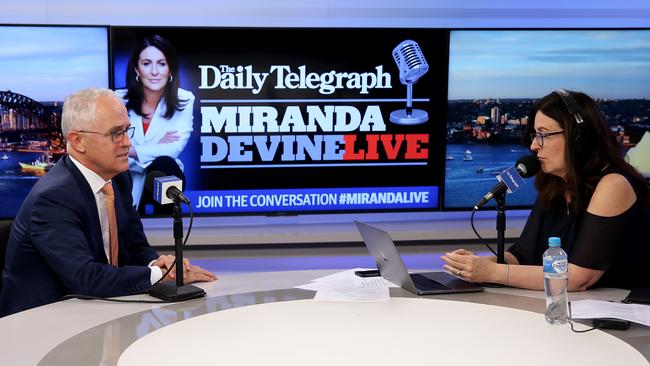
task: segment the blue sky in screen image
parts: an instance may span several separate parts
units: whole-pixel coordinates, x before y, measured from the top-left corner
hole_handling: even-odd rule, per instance
[[[487,30],[483,31],[451,31],[450,47],[449,100],[495,98],[539,98],[558,88],[566,88],[584,92],[596,98],[629,99],[650,98],[650,30],[606,30],[498,31]]]
[[[4,91],[8,90],[25,95],[37,101],[62,101],[73,92],[86,87],[108,87],[108,49],[106,28],[79,27],[75,28],[61,27],[30,27],[0,26],[0,90]]]

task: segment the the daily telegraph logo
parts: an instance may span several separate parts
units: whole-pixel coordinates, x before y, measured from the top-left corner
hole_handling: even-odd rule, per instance
[[[383,70],[383,65],[376,66],[374,71],[361,73],[355,72],[338,72],[334,70],[323,73],[309,72],[306,65],[299,66],[296,71],[287,65],[272,65],[267,72],[255,72],[252,65],[245,66],[215,65],[199,65],[201,80],[200,89],[250,89],[253,95],[257,95],[265,86],[272,76],[273,89],[318,89],[320,94],[327,95],[334,93],[338,89],[359,90],[359,94],[368,94],[368,89],[383,88],[391,88],[391,75]]]
[[[424,127],[416,128],[418,133],[388,133],[382,110],[383,103],[388,103],[392,109],[402,107],[393,100],[361,99],[303,99],[299,101],[282,99],[262,100],[252,98],[222,103],[217,99],[202,101],[201,139],[202,151],[200,159],[202,168],[257,167],[324,167],[365,164],[376,165],[388,164],[395,165],[409,164],[426,165],[429,152],[429,134]],[[295,68],[285,65],[273,65],[265,72],[255,71],[254,66],[200,65],[201,81],[199,89],[250,90],[251,94],[256,95],[268,88],[275,90],[300,89],[315,90],[324,95],[332,94],[339,89],[366,94],[372,89],[391,89],[391,74],[384,71],[384,65],[379,65],[367,72],[344,72],[334,70],[322,73],[311,72],[306,65]]]

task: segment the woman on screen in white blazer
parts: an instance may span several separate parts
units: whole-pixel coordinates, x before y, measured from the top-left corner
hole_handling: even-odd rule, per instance
[[[153,35],[144,38],[134,50],[129,60],[126,77],[127,89],[117,90],[117,94],[121,96],[128,110],[131,124],[135,129],[129,154],[129,169],[133,178],[133,202],[142,214],[145,204],[153,203],[151,195],[143,192],[146,174],[153,171],[161,171],[167,175],[174,175],[182,179],[184,184],[183,164],[179,157],[187,144],[193,128],[193,105],[195,97],[191,92],[180,88],[179,66],[175,50],[169,41],[159,35]],[[162,213],[161,207],[154,203],[154,213]]]

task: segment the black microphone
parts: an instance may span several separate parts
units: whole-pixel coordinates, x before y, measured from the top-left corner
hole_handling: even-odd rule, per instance
[[[527,155],[518,159],[515,165],[516,170],[521,178],[528,178],[534,176],[540,170],[540,163],[536,156],[532,155]],[[509,188],[501,179],[474,207],[475,211],[496,196],[504,193]]]
[[[182,180],[174,176],[166,176],[163,172],[157,171],[153,171],[148,174],[145,181],[145,186],[147,190],[153,193],[155,201],[162,205],[174,202],[174,201],[178,200],[189,205],[191,201],[182,193]]]

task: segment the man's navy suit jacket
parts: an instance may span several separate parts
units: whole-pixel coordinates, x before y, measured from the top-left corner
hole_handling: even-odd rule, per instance
[[[121,296],[146,291],[150,285],[150,270],[146,265],[159,256],[149,245],[137,213],[132,207],[131,180],[127,171],[111,179],[115,193],[115,204],[119,235],[119,267],[110,266],[103,245],[100,222],[94,196],[88,183],[69,157],[65,154],[48,173],[37,182],[23,203],[15,219],[8,244],[5,268],[2,274],[2,291],[0,295],[0,316],[6,315],[56,301],[67,294],[78,294],[105,297]]]

